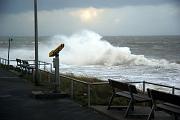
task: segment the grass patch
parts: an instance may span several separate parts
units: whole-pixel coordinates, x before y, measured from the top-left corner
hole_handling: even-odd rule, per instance
[[[90,86],[90,97],[91,105],[108,105],[108,103],[109,99],[112,94],[112,90],[108,84],[103,84],[93,85],[93,83],[100,82],[105,82],[95,77],[79,76],[77,76],[70,74],[66,75],[61,75],[60,78],[60,83],[59,90],[71,95],[73,90],[73,99],[77,102],[84,106],[87,106],[88,104],[88,83]],[[54,89],[53,88],[53,85],[51,84],[54,79],[54,74],[49,72],[40,70],[39,73],[40,78],[39,79],[39,84],[41,85],[41,89],[50,90]],[[113,102],[113,105],[125,105],[127,104],[127,100],[123,98],[115,98]],[[33,75],[31,74],[24,74],[20,77],[22,77],[28,81],[32,82],[32,83],[34,82]],[[15,74],[23,74],[19,71],[16,71]],[[2,68],[7,67],[5,66],[1,66]],[[15,68],[12,68],[12,70],[15,70]],[[72,89],[72,85],[73,83],[73,87]]]

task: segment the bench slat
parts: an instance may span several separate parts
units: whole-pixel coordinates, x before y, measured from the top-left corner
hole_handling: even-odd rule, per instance
[[[109,102],[108,109],[109,111],[114,96],[123,97],[129,99],[129,103],[125,113],[125,117],[127,117],[129,112],[129,111],[134,109],[134,103],[150,102],[151,102],[151,99],[149,97],[145,96],[141,95],[143,94],[138,94],[137,90],[135,85],[130,85],[132,84],[125,83],[118,81],[116,81],[109,79],[109,84],[112,88],[113,89],[113,93]],[[120,90],[122,91],[117,91],[116,89]]]
[[[149,115],[148,120],[150,120],[152,115],[154,111],[154,110],[158,109],[156,110],[161,110],[165,111],[169,113],[172,113],[176,115],[180,115],[180,96],[178,95],[176,95],[164,92],[151,89],[147,89],[149,95],[152,97],[153,105],[154,106],[151,111]],[[157,102],[157,101],[159,101],[158,105]],[[176,116],[175,119],[177,119]]]
[[[131,94],[130,96],[129,92],[123,91],[119,92],[114,93],[119,96],[125,97],[130,99],[131,98]]]
[[[165,102],[170,103],[177,105],[179,105],[180,107],[180,96],[178,95],[176,95],[164,92],[155,90],[153,90],[151,88],[150,93],[152,97],[152,99],[157,100],[158,100]]]
[[[16,68],[20,68],[21,71],[24,71],[30,73],[30,70],[32,74],[34,72],[32,71],[36,68],[35,67],[31,65],[33,64],[28,64],[30,63],[26,60],[16,59],[17,63],[17,64]]]
[[[168,112],[172,112],[178,114],[180,114],[180,108],[178,108],[178,107],[174,105],[172,106],[165,104],[158,104],[155,106],[159,109],[162,109],[168,111]]]
[[[134,98],[134,100],[139,101],[137,102],[145,101],[149,101],[152,99],[147,96],[145,96],[138,94],[133,94]],[[131,96],[129,92],[125,91],[120,91],[122,92],[116,92],[116,95],[128,98],[129,99],[131,99]]]

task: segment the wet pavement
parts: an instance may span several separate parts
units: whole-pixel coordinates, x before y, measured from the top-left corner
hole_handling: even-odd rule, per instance
[[[53,100],[43,100],[35,99],[31,97],[31,93],[34,88],[34,86],[29,82],[21,78],[9,71],[0,68],[0,120],[111,120],[110,118],[98,113],[92,109],[84,107],[76,103],[72,100],[68,98],[59,99]]]

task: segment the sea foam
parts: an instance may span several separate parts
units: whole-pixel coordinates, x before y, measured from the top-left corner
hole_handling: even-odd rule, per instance
[[[118,47],[111,45],[108,41],[104,40],[102,36],[92,31],[86,30],[81,31],[70,36],[60,35],[56,35],[49,38],[49,41],[43,42],[45,41],[41,41],[39,45],[39,60],[49,62],[53,63],[52,62],[52,58],[48,57],[48,53],[62,43],[66,44],[65,45],[65,47],[59,54],[60,58],[60,62],[61,64],[72,65],[78,65],[82,66],[87,65],[103,65],[107,66],[134,65],[143,65],[163,67],[176,67],[180,68],[180,65],[175,63],[171,63],[168,61],[164,59],[152,59],[148,58],[143,55],[138,55],[132,54],[132,53],[129,47]],[[10,58],[13,59],[19,58],[22,59],[34,59],[34,49],[28,49],[21,47],[23,48],[18,48],[10,50]],[[5,58],[7,57],[7,53],[6,50],[0,50],[2,51],[1,55]]]
[[[116,47],[112,45],[108,42],[102,39],[102,36],[92,31],[86,30],[77,33],[70,36],[58,35],[53,36],[51,39],[51,44],[48,44],[52,47],[54,47],[61,43],[65,43],[65,48],[60,52],[60,56],[61,62],[64,64],[79,65],[105,65],[109,66],[130,65],[141,65],[160,66],[174,66],[178,65],[174,63],[169,63],[167,60],[163,59],[159,60],[155,59],[151,59],[147,58],[143,55],[138,55],[132,54],[130,48],[128,47]]]

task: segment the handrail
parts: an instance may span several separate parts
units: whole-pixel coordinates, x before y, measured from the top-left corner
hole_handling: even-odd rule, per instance
[[[39,65],[38,63],[39,66],[44,65],[43,69],[44,67],[44,71],[45,71],[46,65],[50,65],[50,72],[52,72],[52,63],[50,63],[42,61],[38,61]],[[1,58],[0,56],[0,63],[5,64],[3,65],[7,65],[8,61],[8,60],[9,59]],[[29,62],[34,61],[36,60],[28,60],[28,59],[25,61],[31,61]],[[10,60],[9,61],[11,61],[15,62],[17,60],[12,60],[14,59]],[[32,65],[34,64],[29,64]]]
[[[64,75],[61,74],[60,77],[63,77],[68,79],[71,80],[71,95],[73,99],[74,91],[74,86],[73,82],[76,82],[81,83],[87,85],[87,92],[88,96],[87,94],[88,99],[87,104],[90,108],[91,104],[91,89],[92,87],[90,86],[97,85],[106,85],[110,82],[102,81],[104,82],[93,82],[93,83],[80,80],[79,80],[75,78],[74,78]],[[142,92],[145,93],[146,88],[146,84],[148,84],[164,87],[173,89],[172,90],[172,94],[175,94],[175,90],[180,90],[180,88],[179,88],[172,86],[164,85],[150,82],[142,81],[135,81],[133,82],[126,82],[129,83],[135,84],[140,83],[144,84],[143,85]]]
[[[99,82],[88,82],[77,79],[76,78],[72,78],[72,77],[61,74],[60,73],[60,77],[63,77],[68,79],[71,80],[71,96],[73,96],[74,92],[74,82],[82,83],[83,84],[87,85],[88,101],[88,105],[90,108],[91,102],[91,86],[96,85],[106,85],[109,83],[105,81]],[[126,82],[128,83],[137,84],[142,83],[143,85],[142,90],[144,94],[146,89],[146,84],[159,86],[169,88],[173,89],[172,90],[172,94],[175,94],[175,90],[180,90],[180,88],[173,86],[164,85],[156,83],[149,82],[145,81],[133,81],[135,82],[131,81],[133,82]],[[41,61],[38,62],[46,63],[48,63],[43,65],[47,65],[47,64],[51,65],[51,72],[50,70],[49,74],[53,74],[52,71],[52,64],[50,63],[45,62]],[[7,59],[1,58],[0,57],[0,62],[1,64],[1,60],[7,61]],[[28,60],[31,61],[35,61],[33,60]]]
[[[164,87],[178,89],[176,90],[180,90],[180,88],[174,87],[176,86],[171,86],[159,84],[150,82],[145,81],[145,83],[155,85]]]
[[[91,83],[87,82],[84,81],[80,80],[79,80],[75,78],[70,77],[60,74],[60,77],[63,77],[74,81],[77,82],[85,84],[87,84],[87,85]]]
[[[70,77],[60,74],[60,77],[63,77],[74,81],[77,82],[89,85],[101,85],[108,84],[108,82],[93,82],[93,83],[80,80],[79,80],[75,78]]]
[[[126,82],[129,83],[144,83],[158,86],[169,88],[173,88],[177,90],[180,90],[180,88],[173,86],[165,85],[151,82],[143,81],[137,81],[133,82]]]
[[[91,83],[91,85],[100,85],[109,84],[109,82],[93,82],[95,83]]]
[[[0,56],[0,63],[3,64],[7,65],[8,61],[8,59],[2,58]]]

